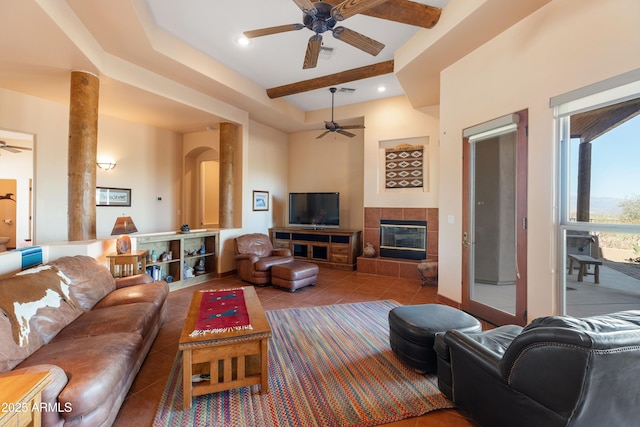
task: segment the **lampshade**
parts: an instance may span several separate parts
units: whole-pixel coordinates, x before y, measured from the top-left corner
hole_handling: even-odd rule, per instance
[[[131,241],[127,234],[133,233],[138,231],[131,217],[129,216],[122,216],[117,218],[112,231],[111,235],[119,235],[116,241],[116,250],[118,254],[123,254],[130,253],[131,249]]]

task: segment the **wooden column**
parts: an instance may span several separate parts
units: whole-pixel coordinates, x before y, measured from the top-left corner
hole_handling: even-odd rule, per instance
[[[220,124],[220,155],[219,204],[220,208],[219,221],[220,228],[232,228],[234,225],[233,215],[234,195],[234,166],[238,132],[238,126],[234,124],[224,122]]]
[[[96,201],[95,197],[96,185],[97,142],[98,122],[99,77],[87,72],[71,71],[68,159],[68,240],[73,241],[96,239]]]
[[[591,151],[592,147],[590,142],[583,142],[579,144],[578,171],[577,194],[577,205],[576,220],[579,222],[590,222],[590,193],[591,171]]]

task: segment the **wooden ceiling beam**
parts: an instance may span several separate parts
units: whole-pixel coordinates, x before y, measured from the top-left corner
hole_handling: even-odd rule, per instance
[[[323,88],[329,86],[333,86],[349,82],[391,73],[394,71],[394,61],[390,60],[383,62],[374,64],[316,78],[267,89],[267,95],[272,99]]]
[[[381,4],[366,10],[361,14],[365,15],[406,24],[430,29],[434,27],[439,20],[442,10],[443,9],[407,0],[389,0]],[[336,6],[344,0],[322,0],[332,5]]]

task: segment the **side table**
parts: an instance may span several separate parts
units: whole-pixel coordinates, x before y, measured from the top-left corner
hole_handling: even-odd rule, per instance
[[[110,262],[110,270],[113,277],[124,277],[137,274],[144,273],[146,272],[146,263],[148,250],[138,250],[130,253],[122,254],[112,254],[107,256]]]
[[[41,394],[43,389],[48,385],[51,380],[51,374],[48,372],[37,372],[39,373],[17,374],[0,378],[0,403],[2,406],[0,409],[0,426],[30,426],[37,427],[41,426]]]

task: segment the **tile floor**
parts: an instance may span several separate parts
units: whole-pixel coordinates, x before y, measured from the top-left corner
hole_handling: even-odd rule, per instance
[[[422,287],[419,281],[321,268],[316,286],[304,288],[292,293],[268,286],[255,288],[265,310],[369,301],[384,299],[392,299],[402,304],[419,304],[436,302],[437,289],[433,287]],[[177,345],[193,292],[197,289],[220,288],[247,285],[234,277],[230,277],[206,282],[202,284],[171,292],[168,299],[168,319],[162,328],[121,409],[114,426],[121,427],[135,426],[139,427],[151,425],[171,368],[178,350]],[[476,425],[459,410],[451,409],[435,411],[424,416],[407,419],[387,426],[399,427],[452,426],[472,427]]]

